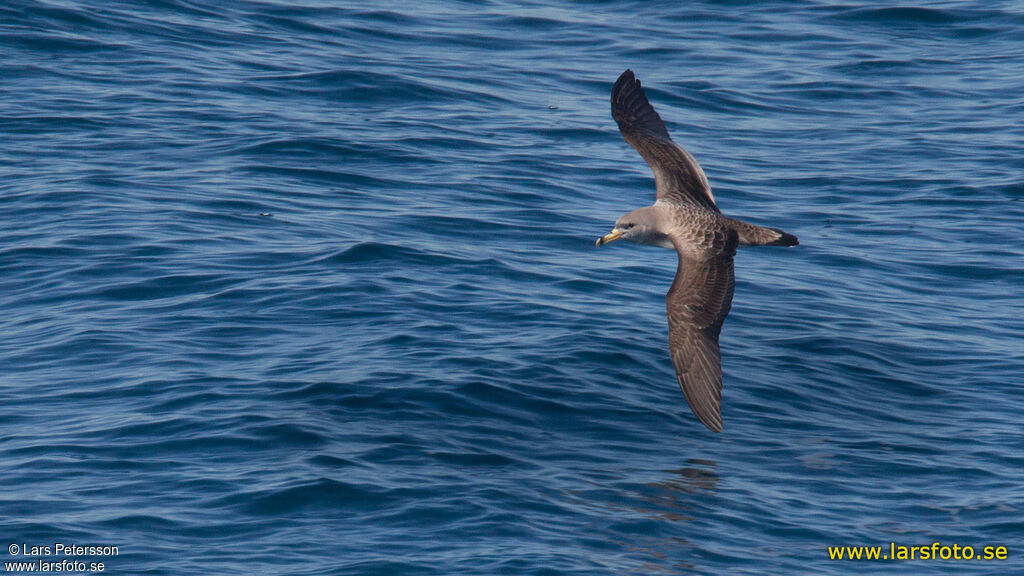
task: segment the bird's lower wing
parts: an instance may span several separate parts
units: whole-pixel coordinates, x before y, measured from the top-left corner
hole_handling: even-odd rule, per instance
[[[721,403],[722,375],[720,351],[718,341],[722,324],[730,309],[734,288],[733,261],[737,243],[736,233],[728,230],[720,232],[724,237],[720,251],[700,260],[680,253],[679,264],[675,278],[666,299],[669,330],[669,347],[679,383],[688,403],[696,416],[712,431],[722,432]]]

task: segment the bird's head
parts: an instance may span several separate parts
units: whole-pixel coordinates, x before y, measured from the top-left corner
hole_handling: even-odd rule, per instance
[[[619,218],[611,232],[595,241],[598,247],[611,242],[622,239],[641,244],[662,246],[671,244],[666,236],[658,229],[659,215],[652,207],[647,207],[636,210],[626,214]]]

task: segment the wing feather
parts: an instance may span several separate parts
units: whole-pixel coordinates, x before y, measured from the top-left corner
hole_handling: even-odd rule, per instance
[[[734,288],[734,273],[733,264],[738,238],[734,231],[724,228],[715,232],[713,244],[702,259],[679,250],[679,262],[675,278],[666,298],[669,333],[669,347],[679,383],[687,401],[696,416],[712,431],[722,432],[721,405],[722,376],[720,350],[718,342],[721,327],[731,307]]]
[[[654,173],[658,199],[697,205],[719,213],[705,174],[693,156],[673,142],[663,121],[648,100],[639,81],[630,70],[626,70],[618,79],[612,90],[611,102],[612,114],[625,140],[643,157]]]

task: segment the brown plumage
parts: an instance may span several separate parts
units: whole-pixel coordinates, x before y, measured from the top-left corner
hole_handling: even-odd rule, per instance
[[[672,141],[664,123],[647,99],[639,80],[627,69],[616,82],[611,95],[612,113],[624,138],[645,160],[655,175],[656,199],[654,205],[628,213],[619,219],[612,232],[597,241],[598,246],[618,239],[675,249],[679,258],[676,275],[666,298],[669,329],[669,349],[680,386],[693,412],[710,429],[719,433],[722,429],[721,406],[722,372],[718,341],[722,325],[730,309],[734,288],[733,260],[738,245],[766,245],[793,246],[798,244],[797,237],[777,229],[762,227],[721,215],[705,175],[693,156]]]

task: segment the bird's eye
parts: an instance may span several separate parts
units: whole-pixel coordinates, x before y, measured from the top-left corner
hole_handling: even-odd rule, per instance
[[[628,223],[623,226],[623,228],[627,230],[630,229],[631,229],[635,226],[634,225],[633,223]]]

